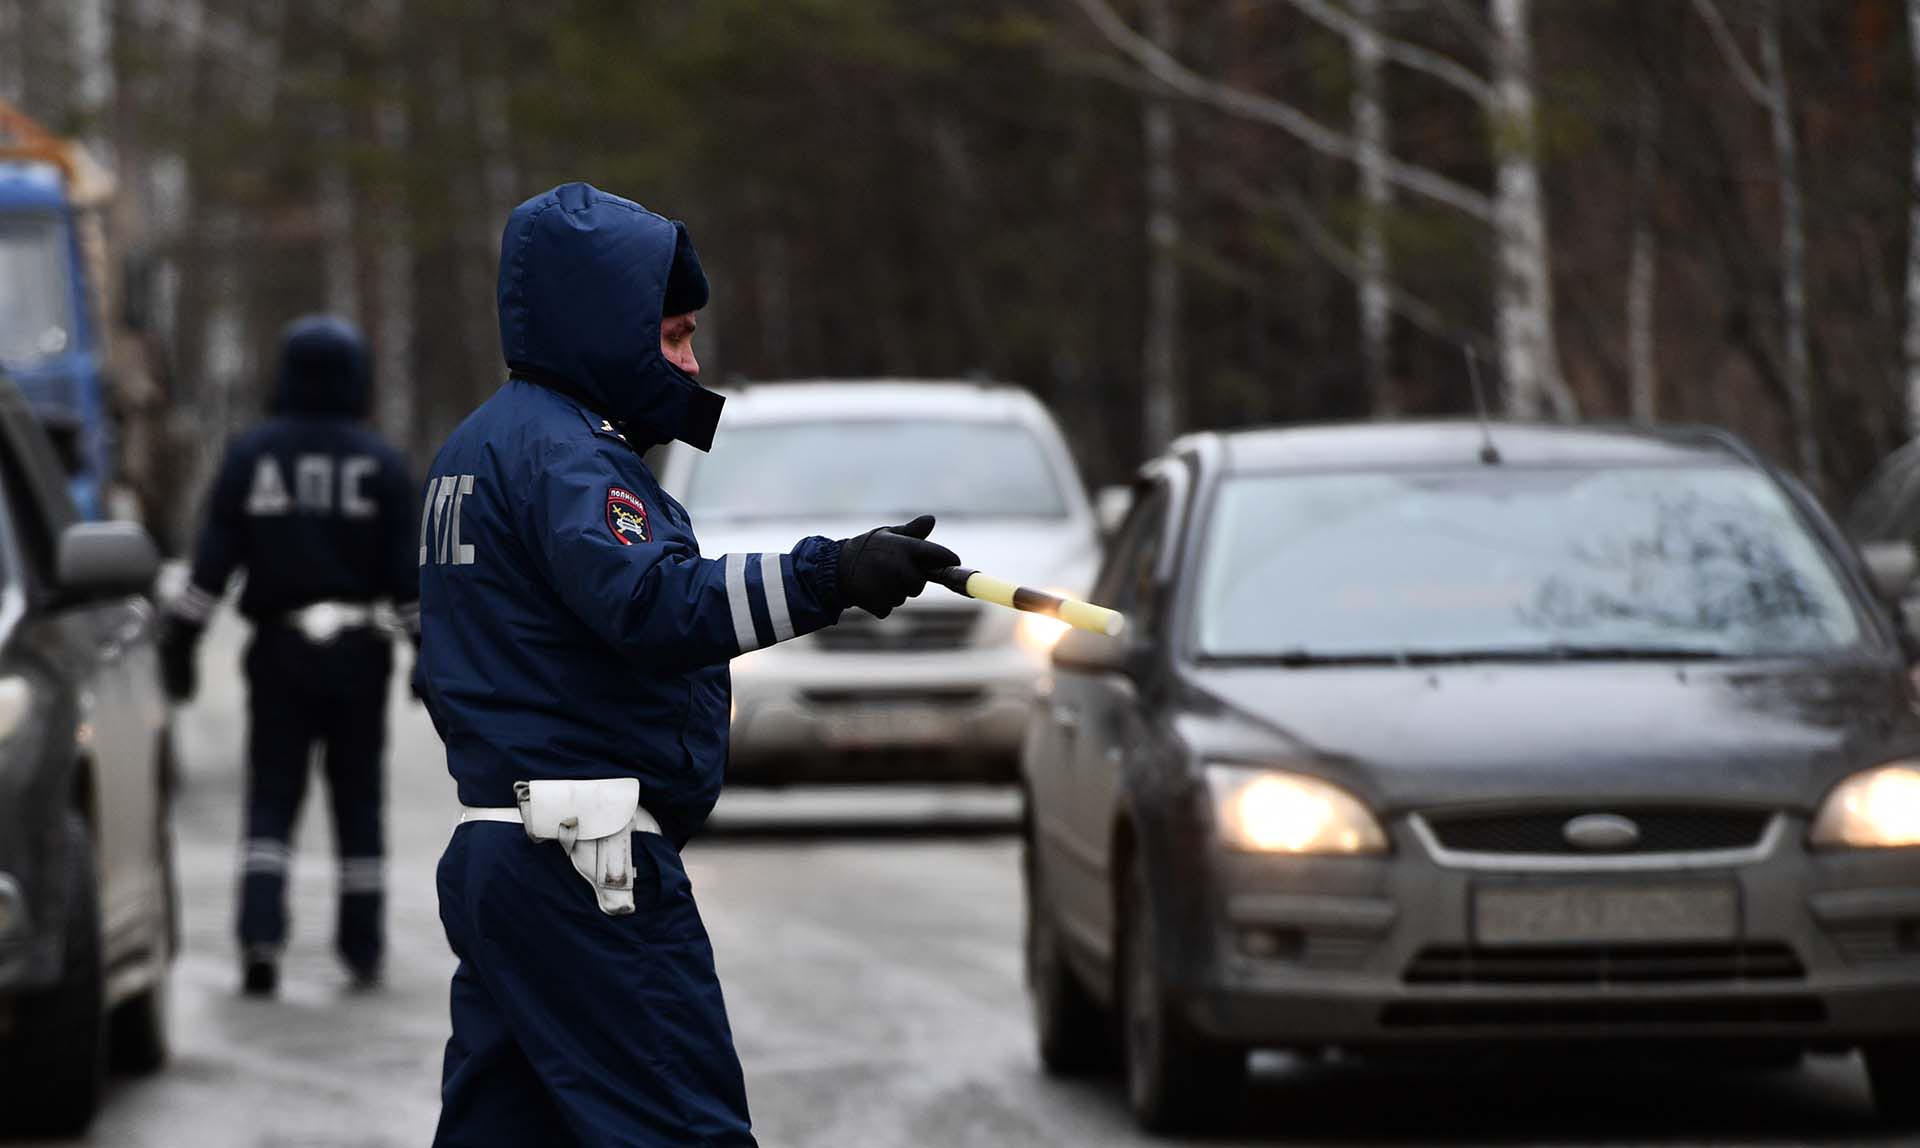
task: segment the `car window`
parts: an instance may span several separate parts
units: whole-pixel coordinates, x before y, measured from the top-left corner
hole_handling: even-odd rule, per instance
[[[1517,654],[1547,656],[1764,656],[1838,652],[1862,641],[1862,617],[1825,550],[1771,479],[1745,467],[1713,466],[1630,469],[1480,467],[1467,471],[1245,476],[1225,483],[1207,532],[1197,624],[1201,654],[1227,658]]]
[[[61,219],[48,215],[0,221],[0,362],[27,366],[68,350],[73,337],[72,303],[68,280],[67,231]]]
[[[1050,457],[1032,430],[1016,421],[902,420],[754,422],[728,428],[708,454],[696,456],[682,499],[699,520],[850,518],[895,523],[925,512],[947,519],[984,518],[1064,519],[1068,508]]]
[[[1852,509],[1848,522],[1849,533],[1858,540],[1869,541],[1903,539],[1920,541],[1920,442],[1909,444],[1888,457],[1874,473]]]
[[[1106,566],[1098,579],[1094,594],[1095,600],[1126,615],[1136,635],[1150,637],[1154,619],[1150,618],[1154,580],[1162,550],[1170,498],[1165,484],[1156,484],[1136,502],[1119,529]]]

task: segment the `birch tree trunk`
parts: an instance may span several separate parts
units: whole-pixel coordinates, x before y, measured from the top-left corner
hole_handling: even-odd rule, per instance
[[[1392,383],[1390,354],[1391,320],[1390,264],[1384,226],[1392,201],[1392,187],[1387,175],[1388,131],[1384,102],[1383,49],[1378,27],[1380,0],[1352,0],[1351,9],[1360,27],[1350,39],[1355,77],[1351,103],[1355,137],[1359,145],[1359,175],[1361,206],[1357,248],[1359,258],[1358,305],[1361,333],[1361,350],[1370,410],[1376,416],[1391,416],[1399,410]]]
[[[1658,179],[1657,139],[1658,125],[1658,102],[1652,87],[1643,81],[1640,89],[1632,193],[1630,206],[1632,239],[1626,308],[1628,338],[1631,416],[1636,422],[1649,423],[1658,417],[1658,381],[1655,357],[1655,325],[1657,286],[1657,239],[1653,219]]]
[[[1791,93],[1784,67],[1780,38],[1780,8],[1777,0],[1770,0],[1762,35],[1762,59],[1776,159],[1781,219],[1781,283],[1786,351],[1785,384],[1802,477],[1818,492],[1823,482],[1821,453],[1813,418],[1806,310],[1804,225],[1796,141],[1792,124]]]
[[[1910,435],[1920,435],[1920,110],[1916,110],[1912,127],[1913,134],[1906,285],[1906,326],[1904,346],[1905,355],[1907,428]],[[1920,0],[1908,0],[1910,50],[1913,56],[1916,99],[1920,102]]]
[[[1146,166],[1148,274],[1143,359],[1143,445],[1148,456],[1157,455],[1177,433],[1179,422],[1178,340],[1181,288],[1178,252],[1180,229],[1177,205],[1179,187],[1176,154],[1177,136],[1170,96],[1161,90],[1147,95],[1142,117]],[[1147,37],[1158,48],[1171,54],[1176,34],[1171,0],[1145,0],[1144,8]]]
[[[1559,372],[1554,332],[1549,243],[1538,165],[1529,19],[1530,0],[1493,0],[1491,11],[1495,31],[1493,137],[1498,168],[1493,215],[1498,255],[1496,306],[1506,412],[1524,419],[1548,413],[1564,420],[1578,416],[1577,407]]]

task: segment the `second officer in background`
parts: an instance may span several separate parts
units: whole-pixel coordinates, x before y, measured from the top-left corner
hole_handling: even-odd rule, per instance
[[[401,625],[417,638],[419,618],[412,487],[404,459],[363,422],[371,407],[369,351],[356,328],[339,318],[320,316],[296,320],[283,334],[277,394],[268,420],[233,440],[219,468],[198,540],[189,587],[168,607],[161,654],[169,693],[182,702],[194,694],[196,643],[232,575],[246,572],[239,609],[256,627],[244,660],[249,693],[248,795],[238,923],[247,993],[272,994],[287,933],[286,891],[291,845],[316,746],[324,762],[338,850],[338,950],[356,984],[377,983],[384,951],[383,759],[393,642],[376,623],[375,603],[390,602]]]

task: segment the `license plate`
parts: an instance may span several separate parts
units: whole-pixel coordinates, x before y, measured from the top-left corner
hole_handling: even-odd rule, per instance
[[[1739,930],[1738,892],[1731,884],[1692,884],[1664,885],[1582,885],[1479,888],[1474,895],[1474,936],[1482,945],[1514,945],[1725,941],[1736,938]]]
[[[834,710],[823,717],[823,738],[832,748],[849,749],[892,747],[924,747],[951,744],[959,738],[959,721],[954,714],[926,706],[861,706]]]

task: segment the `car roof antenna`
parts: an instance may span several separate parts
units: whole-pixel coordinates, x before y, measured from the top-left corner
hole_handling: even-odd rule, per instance
[[[1492,438],[1491,423],[1478,366],[1476,348],[1469,342],[1463,345],[1476,412],[1482,436],[1482,444],[1479,456],[1481,463],[1488,465],[1500,465],[1502,458]]]

